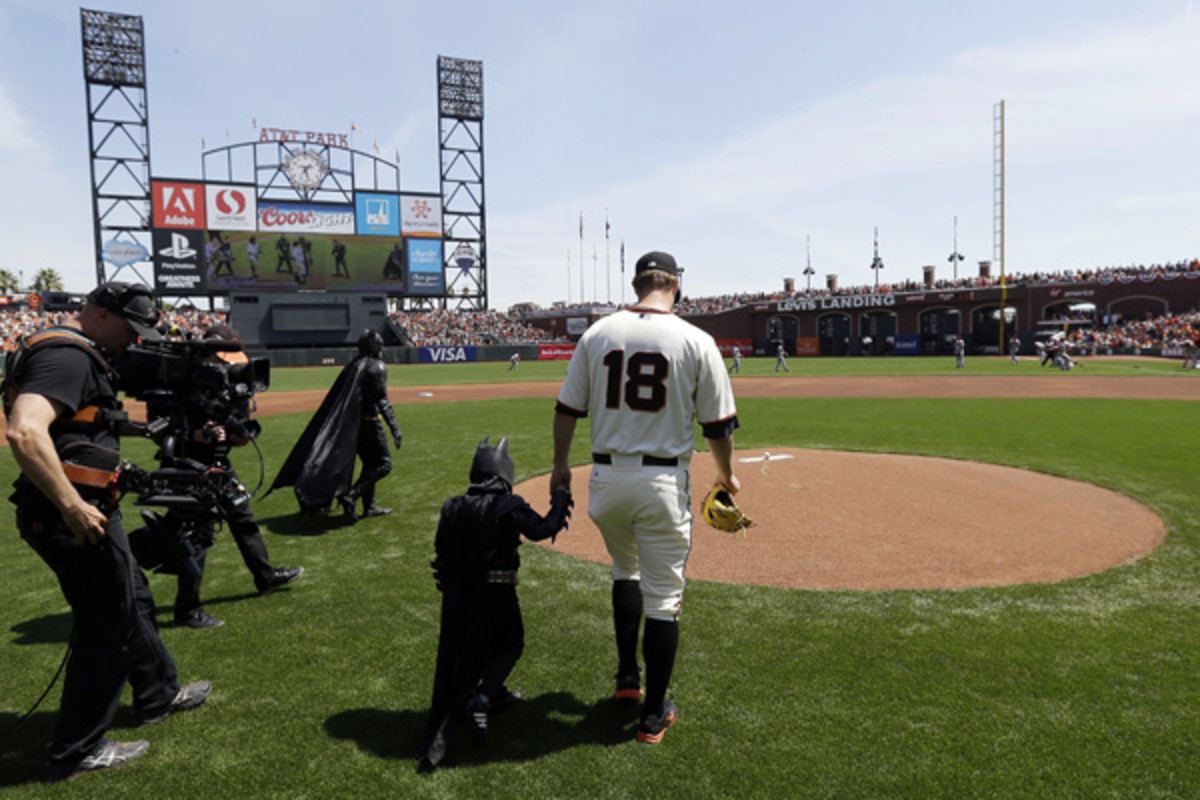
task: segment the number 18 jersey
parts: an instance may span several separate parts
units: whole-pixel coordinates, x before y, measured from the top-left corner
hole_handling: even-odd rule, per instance
[[[694,421],[709,426],[736,418],[735,398],[723,360],[712,336],[671,313],[635,307],[618,311],[594,323],[582,336],[571,359],[558,398],[558,411],[578,417],[591,415],[591,441],[593,452],[627,455],[644,455],[689,460],[694,448]]]

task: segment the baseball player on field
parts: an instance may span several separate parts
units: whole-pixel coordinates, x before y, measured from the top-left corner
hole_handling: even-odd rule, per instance
[[[637,260],[633,282],[638,304],[598,320],[580,338],[558,397],[554,422],[554,465],[550,489],[570,489],[571,475],[568,459],[577,420],[591,414],[592,469],[589,484],[589,514],[601,532],[612,561],[612,605],[618,661],[615,697],[624,700],[644,699],[637,740],[656,744],[678,717],[678,708],[666,696],[676,656],[686,563],[691,543],[689,464],[694,444],[694,420],[700,424],[716,468],[716,481],[735,492],[740,488],[732,465],[733,433],[738,426],[734,396],[720,351],[711,336],[672,314],[681,272],[671,254],[651,251]],[[642,653],[646,664],[646,690],[642,692],[637,647],[643,613],[645,618]]]
[[[741,370],[742,355],[739,346],[734,346],[732,350],[732,355],[733,363],[730,369],[730,374],[740,374]]]
[[[787,364],[786,351],[782,341],[777,346],[777,359],[774,371],[777,372],[782,368],[784,372],[790,371]]]

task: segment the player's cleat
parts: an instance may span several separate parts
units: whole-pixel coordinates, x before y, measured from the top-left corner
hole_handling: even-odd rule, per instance
[[[674,724],[678,717],[678,709],[672,701],[664,700],[661,714],[656,715],[650,714],[644,715],[637,730],[636,737],[639,742],[654,744],[661,742],[666,730]]]
[[[211,693],[212,685],[210,681],[204,680],[186,685],[180,688],[168,708],[161,713],[151,717],[142,717],[138,725],[148,725],[158,723],[165,719],[171,714],[189,710],[199,706],[205,702]]]
[[[644,691],[640,684],[640,677],[636,674],[630,675],[617,675],[616,688],[613,695],[614,699],[622,701],[636,701],[640,702],[644,697]]]
[[[123,742],[112,740],[102,740],[100,744],[93,752],[74,764],[51,763],[47,770],[45,782],[50,783],[70,780],[86,773],[121,765],[145,753],[149,747],[149,742],[142,740],[131,742]]]
[[[353,522],[359,518],[355,508],[355,498],[345,495],[341,495],[336,498],[341,507],[345,516]]]
[[[466,704],[464,712],[469,725],[472,738],[478,746],[486,743],[488,732],[488,699],[483,695],[477,693]]]

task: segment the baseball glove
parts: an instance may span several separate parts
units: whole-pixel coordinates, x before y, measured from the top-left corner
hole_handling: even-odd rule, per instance
[[[702,515],[706,523],[716,529],[727,532],[737,532],[753,525],[753,521],[742,512],[729,489],[724,486],[717,484],[712,487],[704,498],[701,508]]]

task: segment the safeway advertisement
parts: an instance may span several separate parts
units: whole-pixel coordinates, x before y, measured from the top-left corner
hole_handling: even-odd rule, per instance
[[[265,203],[258,206],[258,230],[262,232],[297,232],[353,234],[355,230],[355,214],[352,206],[307,204],[275,202]]]

